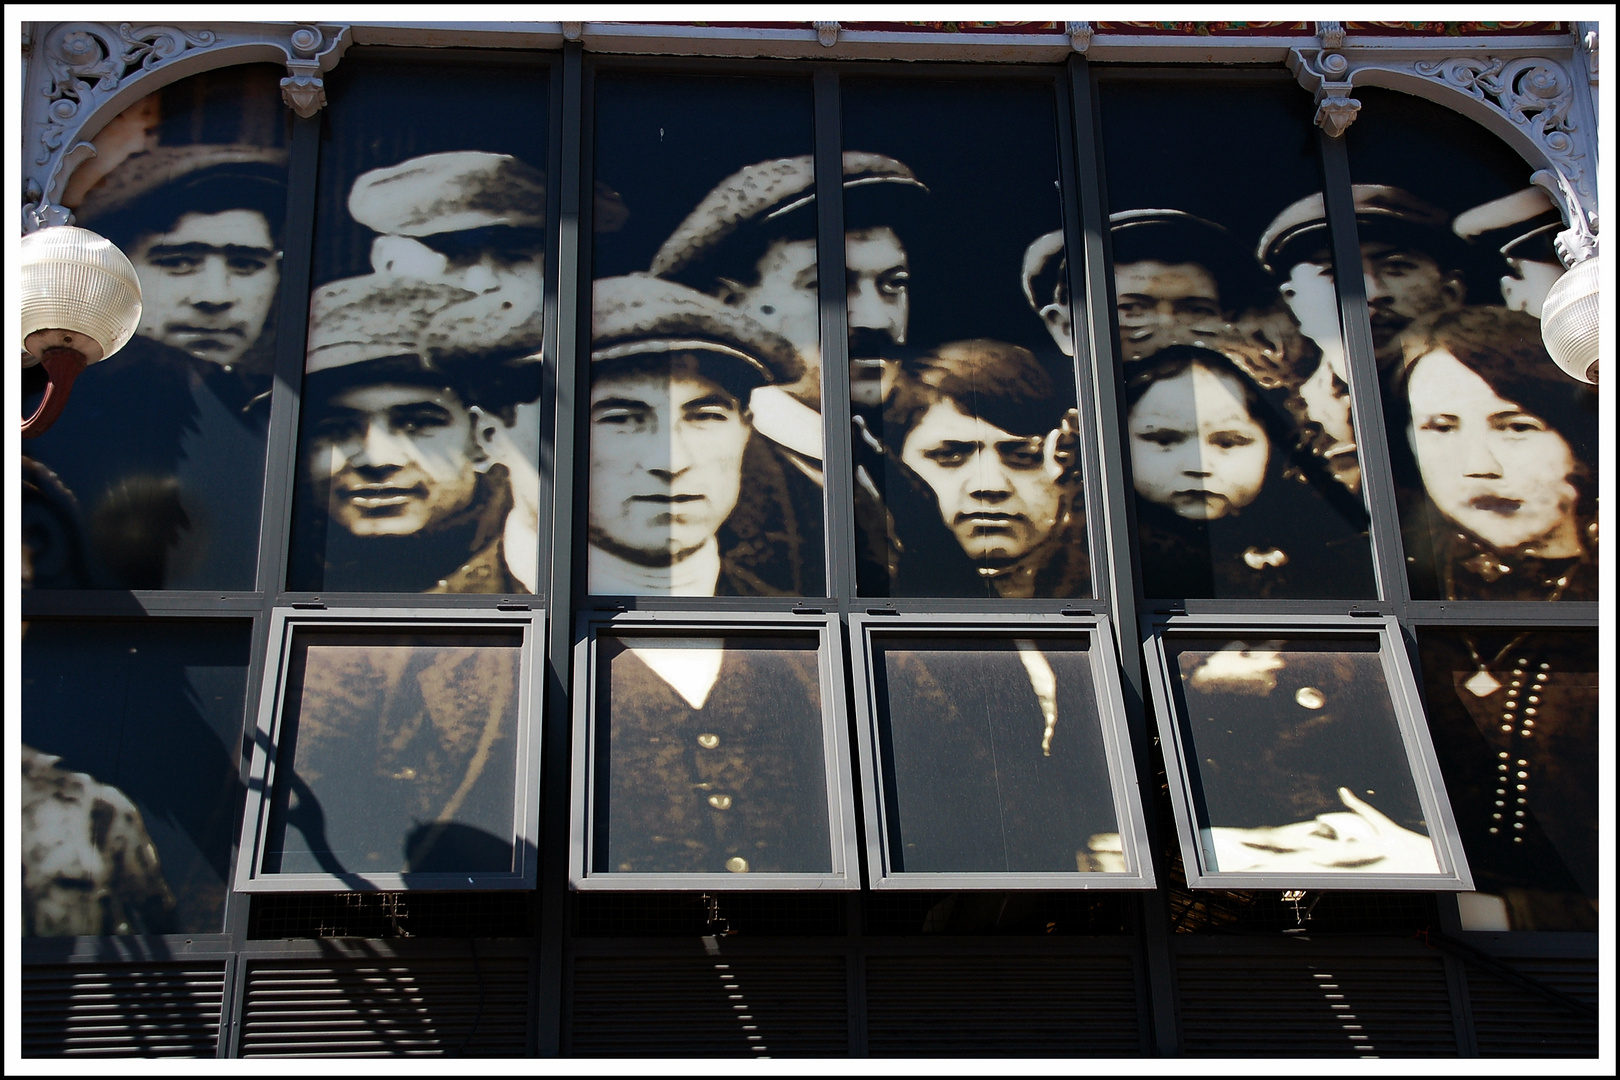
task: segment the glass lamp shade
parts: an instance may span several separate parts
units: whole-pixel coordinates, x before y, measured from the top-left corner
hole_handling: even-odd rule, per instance
[[[1594,255],[1571,268],[1554,283],[1545,301],[1542,313],[1542,338],[1550,356],[1567,374],[1581,381],[1597,384],[1598,378],[1600,312],[1599,301],[1601,276],[1598,255]]]
[[[114,243],[91,231],[71,226],[59,226],[39,230],[21,238],[22,333],[28,361],[37,362],[48,348],[70,348],[82,354],[86,363],[94,363],[116,352],[131,340],[143,312],[141,286],[130,260]]]

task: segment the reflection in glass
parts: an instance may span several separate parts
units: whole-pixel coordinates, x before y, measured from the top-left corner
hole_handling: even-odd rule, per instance
[[[590,441],[589,588],[597,594],[750,595],[818,595],[825,592],[820,320],[810,85],[805,79],[704,78],[603,74],[596,84],[596,174],[614,195],[616,213],[596,214]],[[905,183],[895,163],[846,160],[846,170],[880,183]]]
[[[1084,596],[1091,587],[1079,474],[1073,367],[1074,341],[1063,236],[1054,102],[1049,82],[845,79],[841,89],[844,145],[899,161],[926,187],[845,186],[858,584],[862,595],[1003,596]]]
[[[597,804],[593,822],[594,869],[601,872],[672,873],[828,873],[832,869],[817,642],[810,637],[750,638],[624,636],[599,638],[596,713]]]
[[[520,635],[504,633],[339,634],[310,631],[295,636],[282,709],[274,791],[263,869],[266,873],[510,872],[513,868],[516,732],[519,713]]]
[[[1459,631],[1424,631],[1419,637],[1427,714],[1438,758],[1478,894],[1465,902],[1481,919],[1469,929],[1596,930],[1598,894],[1598,669],[1596,633],[1468,629]]]
[[[117,116],[96,136],[97,154],[76,172],[63,198],[80,224],[109,238],[129,256],[142,287],[142,319],[129,346],[91,368],[75,383],[71,406],[49,433],[29,441],[24,466],[24,585],[33,587],[251,590],[255,585],[269,395],[275,347],[290,116],[279,94],[281,70],[253,65],[203,73],[151,94]]]
[[[1358,498],[1332,479],[1322,459],[1301,446],[1287,409],[1226,354],[1196,346],[1175,344],[1128,368],[1126,380],[1127,436],[1135,491],[1144,595],[1157,598],[1221,597],[1256,598],[1369,597],[1375,593],[1365,511]]]
[[[1173,635],[1165,643],[1206,867],[1210,872],[1296,873],[1439,873],[1439,868],[1394,710],[1376,639],[1233,640]]]
[[[109,625],[37,622],[24,625],[20,774],[13,774],[20,792],[23,935],[44,936],[220,932],[243,793],[238,768],[249,645],[249,630],[240,624]]]
[[[535,68],[467,69],[379,64],[349,68],[332,88],[324,135],[315,253],[294,530],[288,585],[295,590],[532,594],[538,586],[540,381],[547,212],[545,75]],[[533,121],[514,126],[482,106],[494,96],[521,100]]]
[[[1125,869],[1088,650],[1073,639],[1008,640],[879,636],[873,638],[891,868],[897,872],[1087,872]]]

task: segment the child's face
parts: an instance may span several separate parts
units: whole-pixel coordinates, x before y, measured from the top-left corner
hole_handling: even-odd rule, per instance
[[[1233,376],[1195,364],[1182,373],[1155,383],[1130,411],[1127,428],[1137,495],[1192,520],[1214,520],[1250,505],[1261,491],[1271,448],[1265,429],[1250,415],[1241,386]]]

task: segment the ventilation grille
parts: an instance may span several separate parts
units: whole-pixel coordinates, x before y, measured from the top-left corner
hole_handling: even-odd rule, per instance
[[[1236,954],[1226,955],[1183,955],[1177,961],[1183,1052],[1189,1056],[1327,1056],[1358,1057],[1454,1056],[1458,1053],[1443,962],[1439,957],[1270,957]]]
[[[1550,1056],[1596,1056],[1598,1052],[1598,1023],[1470,965],[1467,969],[1468,990],[1477,1044],[1481,1057]],[[1522,974],[1596,1008],[1598,1000],[1596,959],[1516,959],[1504,962]]]
[[[504,957],[448,960],[414,960],[372,964],[259,964],[248,969],[240,1051],[243,1057],[288,1056],[387,1056],[391,1055],[524,1056],[528,1048],[529,978],[526,958]]]
[[[701,936],[712,935],[784,936],[841,936],[845,933],[847,893],[726,893],[722,894],[605,892],[573,894],[576,932],[581,937]]]
[[[1135,1056],[1144,1052],[1132,959],[1125,956],[1002,955],[981,957],[872,956],[867,960],[868,1039],[871,1056],[943,1057],[1022,1056]]]
[[[23,980],[22,1025],[24,1056],[216,1057],[224,978],[224,966],[190,967],[88,969],[59,967],[24,968]]]
[[[577,1056],[624,1055],[734,1057],[847,1056],[849,1052],[846,960],[840,957],[759,957],[667,958],[581,957],[574,959],[569,1043],[563,1052]]]

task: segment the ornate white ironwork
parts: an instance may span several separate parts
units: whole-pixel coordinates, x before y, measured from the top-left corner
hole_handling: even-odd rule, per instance
[[[274,62],[285,64],[289,76],[281,82],[284,99],[299,115],[310,116],[326,103],[322,75],[334,67],[351,40],[348,26],[254,23],[220,24],[218,28],[79,22],[52,25],[36,43],[35,67],[43,73],[29,90],[40,95],[25,104],[28,138],[24,192],[23,231],[71,222],[71,214],[55,203],[76,165],[96,154],[90,137],[125,106],[173,81],[203,69],[235,63]]]
[[[1066,23],[1066,30],[1072,49],[1076,52],[1084,54],[1088,51],[1095,29],[1090,21],[1072,21]]]
[[[840,27],[837,21],[815,21],[813,25],[819,44],[824,47],[831,47],[835,45],[839,37]]]
[[[1346,31],[1343,22],[1325,21],[1318,21],[1316,25],[1318,38],[1324,50],[1337,50],[1343,48]]]
[[[1428,98],[1479,121],[1506,139],[1533,165],[1554,171],[1571,190],[1577,210],[1570,218],[1571,227],[1589,227],[1596,219],[1596,192],[1588,149],[1593,134],[1577,130],[1583,114],[1575,109],[1575,64],[1585,65],[1573,56],[1570,63],[1542,56],[1413,56],[1410,51],[1394,48],[1353,48],[1340,52],[1321,49],[1293,49],[1287,63],[1303,87],[1314,92],[1318,106],[1316,122],[1333,137],[1342,134],[1362,106],[1351,94],[1356,87],[1383,86]]]

